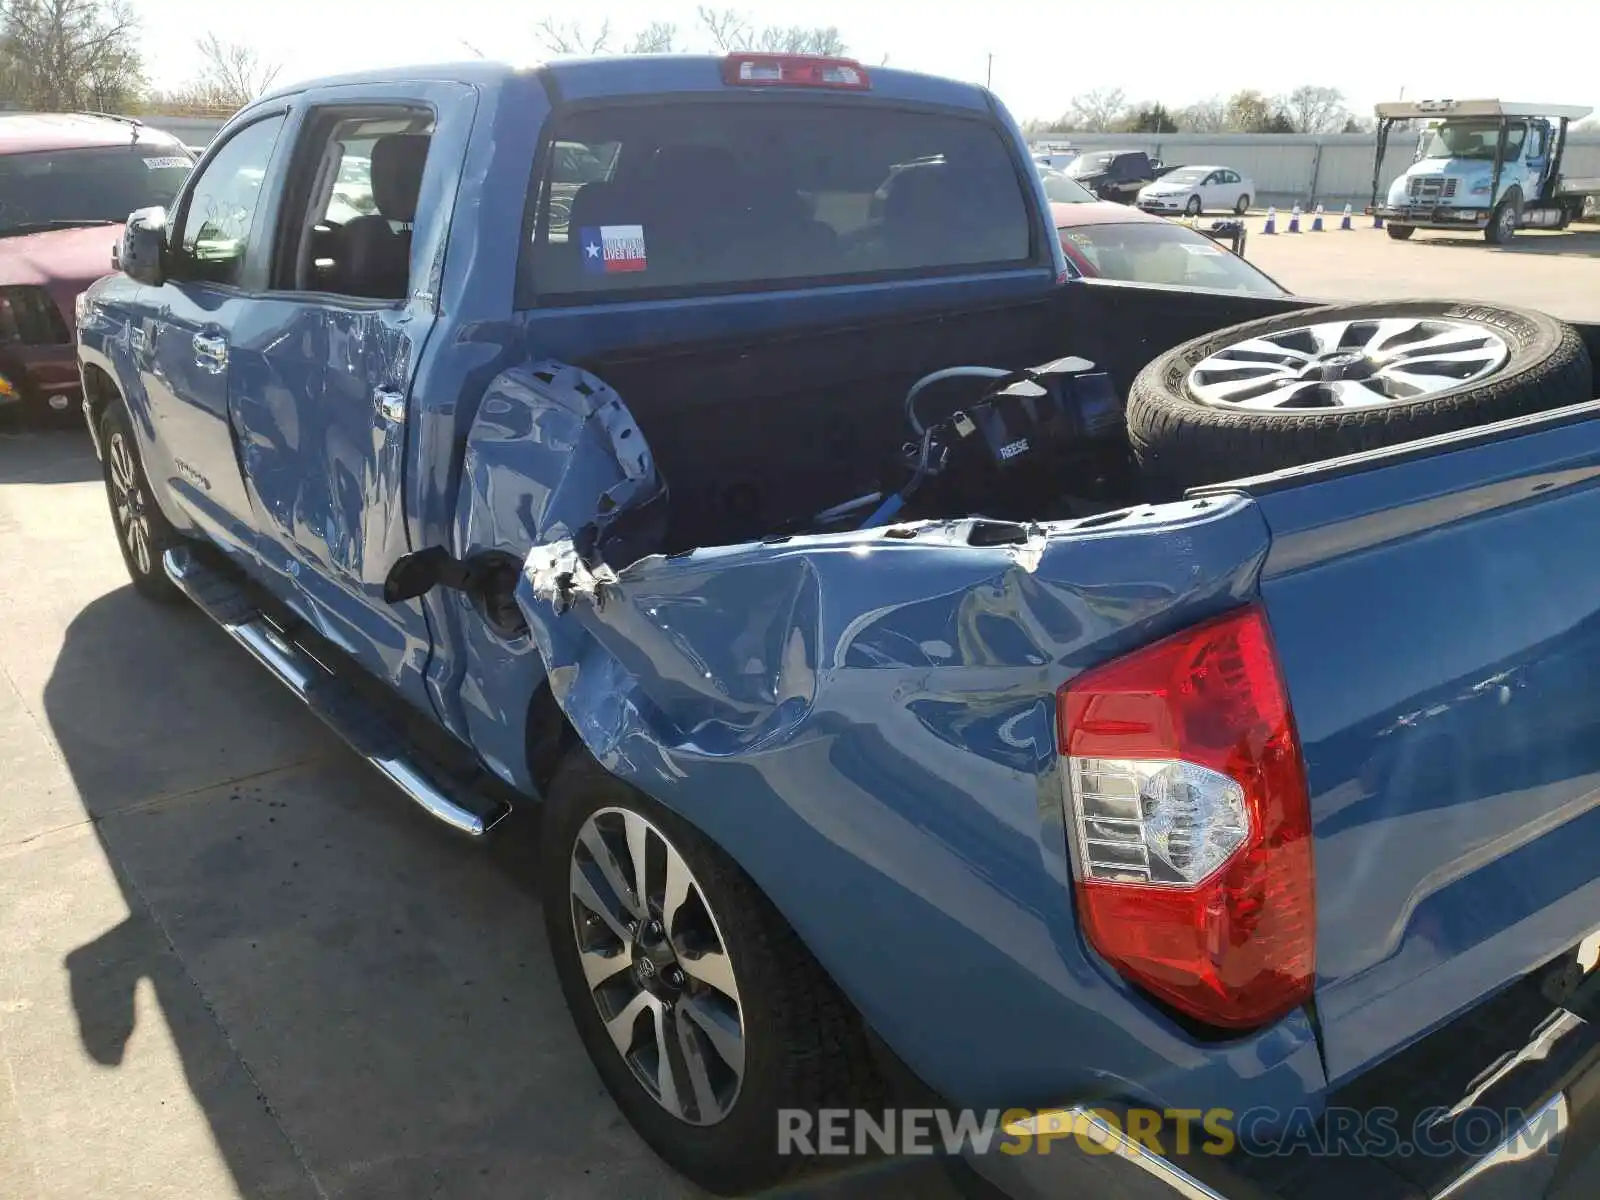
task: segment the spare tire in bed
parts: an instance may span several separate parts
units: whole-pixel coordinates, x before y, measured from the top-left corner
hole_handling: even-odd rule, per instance
[[[1127,402],[1127,422],[1134,455],[1152,489],[1166,496],[1192,486],[1227,481],[1493,422],[1592,399],[1591,364],[1575,330],[1543,313],[1474,302],[1418,300],[1320,306],[1231,327],[1174,347],[1147,365],[1135,379]]]

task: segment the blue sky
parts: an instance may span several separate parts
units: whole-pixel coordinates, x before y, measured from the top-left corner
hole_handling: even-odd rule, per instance
[[[1118,86],[1131,98],[1181,103],[1246,87],[1277,93],[1307,82],[1337,87],[1366,115],[1376,100],[1397,97],[1497,96],[1506,99],[1600,106],[1600,78],[1592,66],[1600,34],[1600,8],[1585,0],[1559,19],[1553,9],[1532,23],[1504,25],[1505,4],[1466,0],[1441,8],[1358,0],[1310,5],[1210,6],[1174,0],[1092,3],[993,0],[969,5],[913,3],[908,0],[814,0],[800,5],[772,0],[717,0],[713,7],[737,7],[758,24],[838,25],[853,55],[872,65],[888,54],[891,65],[982,82],[989,53],[993,53],[993,87],[1018,118],[1059,115],[1076,92]],[[505,0],[456,0],[425,6],[405,0],[279,0],[222,6],[195,0],[135,0],[152,77],[159,86],[178,84],[197,67],[192,41],[205,32],[258,45],[264,58],[283,63],[282,82],[345,70],[468,57],[467,42],[492,57],[534,61],[542,56],[533,28],[547,12],[565,20],[583,11],[608,14],[619,41],[655,19],[673,21],[703,49],[693,2],[629,0],[548,7]],[[1489,32],[1505,27],[1506,42]]]

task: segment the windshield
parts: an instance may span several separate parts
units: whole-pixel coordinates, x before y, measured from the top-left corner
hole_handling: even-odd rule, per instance
[[[124,222],[132,210],[152,206],[169,207],[193,165],[187,153],[175,145],[135,144],[125,146],[39,151],[0,156],[0,236],[58,227]]]
[[[1110,152],[1085,153],[1073,161],[1066,169],[1068,174],[1076,177],[1106,171],[1115,156]]]
[[[1085,276],[1134,282],[1205,288],[1262,295],[1284,295],[1283,289],[1245,261],[1206,236],[1177,224],[1165,222],[1131,222],[1060,228],[1059,233],[1068,260]]]
[[[1207,168],[1180,168],[1161,176],[1162,182],[1185,184],[1198,183],[1210,173]]]
[[[1460,158],[1490,160],[1494,158],[1501,125],[1497,119],[1489,118],[1478,120],[1450,121],[1437,128],[1429,139],[1424,151],[1424,158]],[[1506,136],[1505,158],[1509,160],[1519,156],[1526,133],[1526,125],[1517,124],[1509,127]]]
[[[1062,172],[1053,170],[1045,170],[1040,172],[1048,200],[1054,203],[1075,203],[1092,202],[1098,199],[1094,194]]]

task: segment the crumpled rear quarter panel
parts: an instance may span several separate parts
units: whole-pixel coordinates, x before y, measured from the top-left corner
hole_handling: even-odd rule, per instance
[[[696,551],[676,558],[649,558],[598,579],[578,569],[573,589],[559,586],[574,564],[568,544],[538,547],[530,554],[518,596],[549,669],[553,691],[586,743],[608,768],[696,824],[736,859],[773,900],[879,1034],[923,1079],[956,1104],[1048,1104],[1083,1095],[1145,1096],[1172,1105],[1303,1103],[1323,1085],[1309,1024],[1298,1013],[1268,1031],[1223,1045],[1194,1043],[1085,953],[1072,914],[1054,731],[1054,691],[1077,670],[1250,598],[1267,545],[1267,531],[1248,500],[1215,499],[1134,513],[1117,523],[1041,526],[1024,546],[971,547],[963,524],[922,526],[911,539],[878,530]]]

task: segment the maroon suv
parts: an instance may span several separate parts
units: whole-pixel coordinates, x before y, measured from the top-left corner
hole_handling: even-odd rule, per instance
[[[173,137],[128,119],[82,114],[0,115],[0,406],[27,404],[63,408],[75,402],[81,392],[74,346],[76,297],[94,280],[110,272],[112,251],[130,211],[152,205],[169,206],[194,163],[191,154]]]

